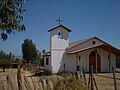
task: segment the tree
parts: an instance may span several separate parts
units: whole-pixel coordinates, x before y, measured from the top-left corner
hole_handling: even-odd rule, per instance
[[[41,61],[40,63],[41,58],[41,54],[38,50],[37,57],[37,59],[35,64],[38,66],[41,66]]]
[[[15,31],[24,31],[25,29],[24,23],[23,25],[22,23],[23,19],[23,15],[26,11],[23,7],[23,2],[27,0],[0,0],[0,30],[1,38],[2,40],[6,40],[7,39],[9,34],[13,33],[14,35]]]
[[[14,60],[14,54],[12,54],[12,60]]]
[[[2,66],[3,72],[5,72],[5,68],[12,66],[11,65],[11,61],[6,59],[1,59],[0,62],[0,66],[1,68]]]
[[[12,54],[13,53],[10,53],[8,54],[2,51],[0,51],[0,67],[4,68],[3,69],[3,72],[5,72],[5,68],[10,67],[12,62],[10,58]]]
[[[32,42],[33,41],[29,39],[25,39],[23,45],[22,43],[22,48],[23,58],[27,63],[31,62],[29,63],[33,63],[37,60],[38,54],[38,50],[36,49],[36,45]]]
[[[0,59],[3,59],[4,52],[2,51],[0,51]]]
[[[10,52],[8,56],[9,60],[12,60],[12,53]]]

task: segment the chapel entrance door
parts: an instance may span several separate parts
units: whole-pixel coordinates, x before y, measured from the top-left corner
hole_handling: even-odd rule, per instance
[[[100,72],[101,71],[101,60],[100,60],[100,55],[97,53],[97,56],[95,51],[92,51],[89,56],[89,73],[91,69],[91,66],[93,66],[93,72],[96,72],[96,66],[97,66],[97,72]],[[97,59],[97,60],[96,60]],[[97,62],[97,63],[96,62]],[[97,65],[96,64],[97,64]]]

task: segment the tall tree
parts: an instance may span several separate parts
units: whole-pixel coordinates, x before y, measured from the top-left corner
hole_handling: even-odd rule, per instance
[[[14,60],[14,54],[12,54],[12,60]]]
[[[0,30],[1,38],[2,40],[6,40],[7,39],[9,34],[13,33],[14,35],[15,31],[24,31],[25,29],[24,23],[23,25],[22,23],[23,19],[23,15],[26,11],[23,7],[23,2],[27,0],[0,0]]]
[[[38,50],[36,49],[36,45],[32,42],[33,41],[29,39],[25,39],[23,45],[22,43],[22,48],[23,58],[27,63],[31,62],[32,63],[36,61],[38,56]]]
[[[8,56],[10,61],[12,58],[12,53],[10,52]]]
[[[0,51],[0,59],[3,59],[3,56],[4,52],[2,51]]]
[[[12,62],[10,59],[10,58],[12,54],[13,53],[10,53],[8,54],[2,51],[0,51],[0,67],[4,68],[3,69],[3,72],[5,72],[5,68],[8,67],[12,66],[11,65],[11,61]]]

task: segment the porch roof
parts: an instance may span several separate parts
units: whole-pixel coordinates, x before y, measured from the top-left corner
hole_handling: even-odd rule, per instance
[[[74,54],[85,51],[86,50],[88,50],[94,48],[102,48],[103,50],[110,51],[112,53],[113,53],[119,57],[120,57],[120,50],[108,44],[104,43],[103,44],[99,44],[92,46],[91,46],[84,48],[72,51],[67,51],[67,54]]]

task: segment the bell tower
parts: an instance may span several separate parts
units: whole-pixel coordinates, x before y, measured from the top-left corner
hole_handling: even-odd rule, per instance
[[[71,32],[71,30],[66,27],[62,25],[60,25],[54,28],[49,30],[48,32],[50,32],[50,47],[51,59],[50,57],[51,61],[51,69],[52,73],[59,73],[59,69],[61,65],[60,61],[61,62],[63,58],[64,53],[65,55],[65,50],[69,45],[69,32]]]

